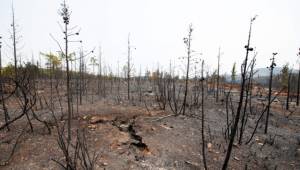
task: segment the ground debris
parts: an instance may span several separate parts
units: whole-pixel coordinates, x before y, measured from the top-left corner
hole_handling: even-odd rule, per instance
[[[196,167],[200,168],[200,165],[197,163],[189,161],[184,161],[185,163],[191,165],[195,168]]]
[[[211,149],[212,147],[212,143],[208,143],[207,146],[208,149]]]
[[[241,160],[237,157],[234,157],[234,160],[239,161]]]
[[[108,118],[103,116],[93,116],[90,118],[90,122],[91,124],[104,123],[111,121],[112,120]]]

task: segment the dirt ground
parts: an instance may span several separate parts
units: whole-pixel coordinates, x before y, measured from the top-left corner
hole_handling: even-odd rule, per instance
[[[102,100],[94,103],[85,104],[79,107],[79,115],[76,119],[72,121],[73,133],[75,137],[75,132],[78,127],[84,127],[87,129],[86,133],[90,154],[94,153],[98,155],[96,162],[96,169],[118,170],[135,169],[164,170],[178,169],[182,170],[187,169],[203,169],[202,155],[201,150],[201,120],[194,116],[171,116],[161,119],[159,119],[172,113],[160,110],[156,106],[150,107],[148,111],[142,106],[135,106],[124,104],[116,104]],[[235,144],[231,157],[229,165],[229,169],[300,169],[300,113],[296,112],[288,118],[279,111],[273,110],[270,119],[270,126],[268,136],[263,133],[264,126],[259,126],[258,131],[251,142],[247,145],[239,145]],[[19,135],[25,126],[26,119],[22,119],[13,124],[10,132],[3,130],[0,133],[0,156],[1,164],[0,169],[30,170],[51,169],[61,169],[52,159],[59,160],[64,160],[62,153],[57,144],[57,134],[54,126],[51,135],[47,134],[47,130],[41,123],[34,121],[34,131],[32,134],[27,128],[25,133],[19,137]],[[225,108],[221,103],[216,105],[209,97],[206,101],[205,117],[205,134],[207,146],[207,159],[208,169],[221,169],[224,158],[226,152],[227,142],[224,138],[225,119],[226,115]],[[254,123],[258,115],[250,115],[249,121],[243,142],[248,139],[254,127]],[[9,162],[4,162],[9,155],[17,139],[18,143],[15,149],[15,153]],[[40,117],[44,119],[49,119],[49,113],[40,113]],[[200,114],[200,110],[195,110],[194,114]]]

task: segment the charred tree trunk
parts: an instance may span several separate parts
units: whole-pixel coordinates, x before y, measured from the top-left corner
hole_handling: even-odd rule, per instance
[[[273,53],[272,62],[270,68],[270,74],[269,85],[268,100],[267,111],[266,120],[264,133],[267,134],[268,126],[269,117],[270,111],[271,99],[272,95],[271,97],[272,93],[272,84],[273,74],[273,70],[276,65],[274,61],[275,59],[275,55],[277,55],[277,53]]]
[[[16,43],[17,45],[16,36],[16,29],[15,20],[14,7],[12,7],[12,25],[11,23],[12,28],[12,32],[13,46],[13,50],[14,62],[15,80],[17,81],[18,76],[17,67],[18,67],[17,64],[18,60],[17,62],[17,50]]]
[[[255,19],[255,17],[253,18],[251,18],[250,25],[248,40],[248,42],[246,46],[245,45],[246,51],[246,56],[244,61],[242,74],[241,89],[240,93],[239,102],[237,110],[235,117],[234,124],[231,131],[229,144],[223,165],[222,170],[226,170],[227,168],[231,153],[235,136],[237,131],[239,121],[240,117],[241,109],[242,109],[245,86],[245,81],[246,73],[248,58],[249,51],[253,51],[253,48],[250,48],[250,44],[251,34],[252,24]]]
[[[206,142],[205,141],[204,126],[205,128],[204,123],[205,123],[204,108],[204,78],[203,73],[204,65],[204,61],[202,61],[201,74],[201,96],[202,94],[201,101],[201,112],[202,126],[201,130],[202,140],[202,154],[204,166],[204,169],[207,170],[206,158],[205,147]]]
[[[219,88],[220,74],[219,76],[220,68],[220,54],[221,56],[220,52],[221,54],[220,49],[219,47],[218,60],[217,75],[217,87],[216,98],[216,102],[220,101],[219,100]]]
[[[102,49],[100,45],[99,50],[99,61],[98,70],[99,74],[98,79],[98,95],[101,96],[102,96]]]
[[[300,96],[299,98],[300,95],[300,68],[299,66],[298,79],[297,92],[297,100],[296,103],[298,107],[299,105]]]
[[[69,38],[68,31],[68,26],[70,19],[70,14],[69,9],[64,0],[64,2],[62,5],[61,13],[60,13],[63,19],[64,25],[64,31],[65,49],[64,55],[66,64],[66,68],[67,86],[67,109],[68,113],[67,128],[67,140],[69,144],[71,140],[71,127],[72,109],[72,105],[71,100],[72,102],[71,96],[71,92],[70,77],[69,64],[68,45],[68,36]]]
[[[128,52],[127,67],[127,97],[129,101],[130,99],[130,74],[131,70],[130,57],[130,43],[129,34],[128,37]]]
[[[2,105],[5,119],[5,123],[7,124],[9,119],[9,117],[5,101],[4,96],[3,80],[2,73],[2,43],[1,38],[2,38],[0,35],[0,92]],[[9,126],[8,124],[7,128],[8,132],[10,130]]]
[[[252,85],[250,84],[252,84],[252,80],[254,69],[255,62],[255,58],[254,57],[251,63],[251,69],[249,75],[248,79],[247,77],[247,82],[246,93],[245,102],[243,111],[242,116],[240,130],[240,134],[238,143],[241,144],[242,144],[242,140],[243,136],[247,121],[248,117],[247,108],[249,102],[249,106],[250,104],[251,98],[251,94],[252,88],[251,90]]]
[[[184,98],[183,100],[182,111],[183,116],[185,113],[185,111],[187,103],[186,98],[187,100],[188,89],[189,73],[190,66],[191,50],[191,36],[193,29],[192,30],[192,25],[190,25],[189,30],[188,38],[184,38],[184,41],[187,46],[187,63],[186,68],[187,66],[186,70],[185,85]]]
[[[292,75],[292,70],[291,70],[288,76],[288,80],[287,93],[286,106],[286,110],[289,110],[290,94],[290,83]]]

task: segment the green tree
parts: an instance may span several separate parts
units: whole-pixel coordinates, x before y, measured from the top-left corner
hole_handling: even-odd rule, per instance
[[[49,65],[50,65],[51,69],[54,68],[52,69],[57,69],[60,64],[61,64],[61,60],[60,56],[58,56],[50,52],[51,53],[43,53],[41,52],[40,54],[46,57],[47,60]]]
[[[13,66],[12,63],[9,63],[7,66],[2,69],[2,76],[5,77],[9,77],[15,74],[14,64]]]
[[[282,67],[282,69],[280,73],[280,81],[281,85],[283,88],[287,88],[288,86],[289,69],[289,67],[288,63],[286,64]]]
[[[235,83],[236,79],[236,62],[234,62],[231,72],[231,82],[234,83]]]

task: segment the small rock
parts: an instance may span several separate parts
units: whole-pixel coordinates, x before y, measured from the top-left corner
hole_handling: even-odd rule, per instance
[[[234,157],[234,160],[239,161],[241,160],[237,157]]]
[[[208,143],[207,146],[208,149],[211,149],[212,147],[212,143]]]
[[[127,131],[129,127],[129,124],[121,124],[120,126],[119,124],[119,129],[122,131]]]
[[[88,128],[91,130],[95,130],[97,127],[97,125],[88,125]]]
[[[172,129],[171,128],[165,125],[165,124],[163,125],[159,125],[162,127],[168,130]]]
[[[197,166],[198,168],[199,164],[197,163],[189,161],[185,161],[185,163],[195,166]]]

